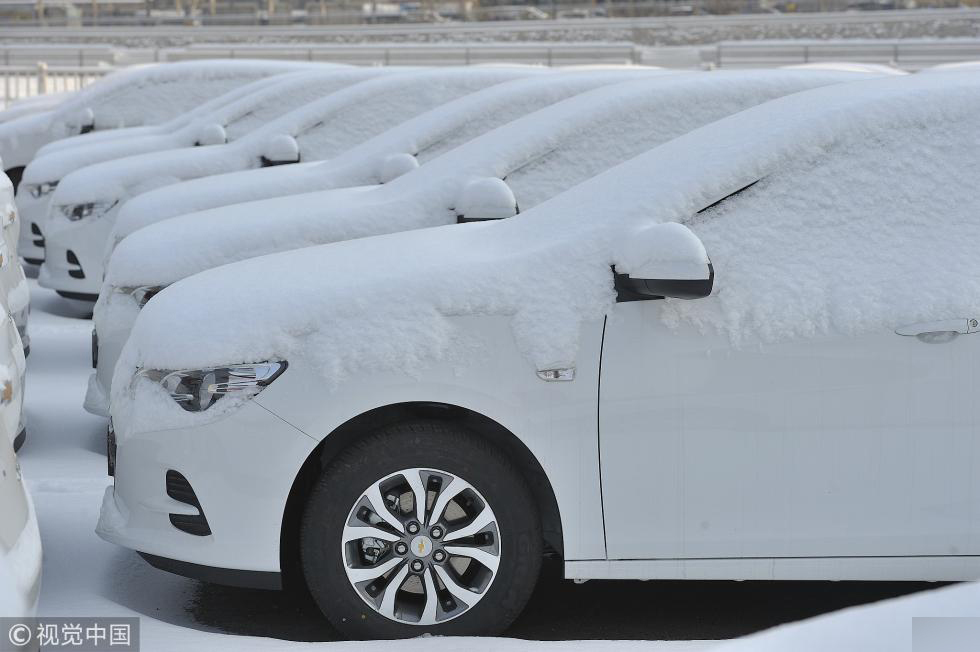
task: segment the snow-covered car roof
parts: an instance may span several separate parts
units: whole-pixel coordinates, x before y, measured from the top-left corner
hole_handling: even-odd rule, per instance
[[[390,157],[413,155],[421,162],[425,162],[485,132],[535,110],[589,89],[626,80],[671,73],[660,69],[622,68],[604,70],[563,72],[544,76],[538,75],[497,84],[449,102],[408,120],[328,161],[243,171],[189,180],[175,186],[143,193],[125,203],[120,209],[114,231],[117,241],[139,228],[169,217],[222,205],[243,202],[268,197],[268,186],[276,187],[275,196],[303,193],[325,188],[381,181],[382,168]]]
[[[51,110],[0,123],[0,152],[8,161],[7,165],[26,164],[40,146],[53,140],[76,134],[85,123],[93,123],[96,129],[108,129],[162,123],[211,99],[216,95],[261,77],[329,65],[301,62],[232,60],[209,60],[138,66],[115,72],[74,94]]]
[[[616,300],[610,266],[618,264],[625,243],[634,241],[646,227],[662,222],[685,222],[704,242],[716,270],[713,296],[695,301],[664,301],[666,323],[726,331],[738,341],[892,330],[896,324],[980,313],[980,274],[975,247],[980,240],[976,154],[980,130],[980,74],[893,77],[829,86],[786,96],[730,116],[657,147],[512,219],[404,232],[264,256],[205,271],[162,290],[140,313],[116,370],[112,403],[124,402],[132,372],[139,367],[174,369],[273,359],[304,359],[332,382],[363,368],[418,371],[431,361],[452,361],[460,335],[454,316],[473,314],[509,316],[518,349],[538,368],[574,367],[581,322],[604,317]]]
[[[87,165],[132,155],[194,146],[203,139],[204,129],[217,129],[228,141],[233,141],[298,106],[303,106],[351,84],[389,73],[391,68],[329,69],[319,71],[307,71],[273,76],[247,85],[250,92],[242,93],[240,89],[231,92],[233,99],[216,105],[210,101],[205,110],[195,109],[190,120],[183,119],[176,125],[173,120],[157,133],[136,138],[117,138],[84,147],[77,146],[48,155],[37,157],[25,168],[23,183],[40,183],[60,179],[67,173]],[[101,133],[112,134],[113,130]]]
[[[105,282],[118,287],[165,284],[202,270],[258,254],[453,222],[464,187],[474,179],[492,177],[505,180],[522,211],[618,163],[712,121],[773,98],[822,85],[866,79],[864,75],[823,71],[755,70],[650,77],[601,87],[566,99],[483,134],[415,170],[381,186],[324,191],[231,205],[171,219],[131,234],[120,243],[110,259]],[[322,170],[321,175],[337,175],[339,184],[359,177],[348,167]],[[147,253],[165,242],[174,244],[166,258],[148,257]],[[281,216],[273,225],[268,216]],[[424,149],[415,151],[425,161]]]
[[[290,112],[234,142],[219,146],[175,150],[122,158],[90,166],[67,175],[59,185],[52,199],[54,206],[121,196],[134,184],[153,188],[153,177],[179,179],[257,167],[271,140],[291,135],[298,143],[301,160],[316,160],[329,158],[403,121],[445,102],[497,83],[537,74],[554,74],[544,69],[525,67],[488,68],[451,68],[398,72],[352,85]]]

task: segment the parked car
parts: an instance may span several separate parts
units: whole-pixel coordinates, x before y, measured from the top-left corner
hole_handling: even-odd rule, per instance
[[[105,246],[120,205],[140,192],[179,181],[225,172],[331,158],[395,125],[443,103],[494,84],[526,76],[550,74],[547,70],[527,67],[488,67],[418,70],[361,82],[303,106],[228,144],[155,153],[119,159],[92,165],[67,175],[56,188],[44,227],[46,255],[38,283],[68,298],[95,301],[100,287]]]
[[[817,86],[868,78],[850,73],[782,71],[747,71],[704,74],[657,76],[596,88],[529,114],[474,139],[433,160],[423,148],[402,150],[402,156],[413,151],[424,163],[420,168],[382,185],[296,195],[214,209],[167,220],[127,237],[112,255],[94,316],[96,372],[90,379],[84,406],[94,414],[106,414],[113,369],[140,307],[165,286],[210,267],[273,252],[353,238],[464,221],[510,217],[622,161],[695,128],[768,99]],[[319,184],[349,185],[381,181],[377,157],[321,171]],[[174,244],[164,260],[155,255],[163,242]],[[268,215],[279,216],[271,224]]]
[[[259,78],[316,65],[302,62],[251,61],[244,60],[209,60],[136,67],[114,73],[76,93],[50,110],[25,116],[0,123],[0,153],[6,164],[5,171],[17,188],[24,167],[42,145],[58,139],[90,131],[162,123],[207,101],[217,95]]]
[[[960,580],[980,573],[977,521],[977,377],[972,371],[980,357],[976,136],[980,131],[980,75],[876,78],[804,91],[744,110],[654,148],[511,219],[416,230],[262,256],[208,270],[167,287],[143,308],[119,362],[112,390],[114,485],[106,491],[98,534],[140,552],[155,566],[214,581],[276,588],[289,573],[300,572],[327,619],[352,638],[499,632],[520,613],[533,588],[544,549],[561,555],[566,579],[773,579]]]
[[[0,614],[7,619],[31,618],[36,615],[41,582],[42,549],[36,516],[32,502],[23,482],[21,471],[4,426],[0,421],[0,500]],[[0,382],[6,382],[10,376],[9,371],[5,374],[0,370]],[[10,400],[0,392],[0,403]]]
[[[30,293],[26,278],[18,256],[17,244],[20,227],[20,221],[14,198],[13,186],[4,173],[0,172],[0,230],[0,302],[11,315],[21,338],[25,355],[29,350],[28,321],[29,315]]]
[[[325,66],[323,70],[310,70],[268,77],[235,89],[195,109],[191,118],[181,117],[159,127],[97,132],[56,142],[76,141],[73,145],[54,149],[47,154],[40,152],[24,171],[22,181],[25,192],[20,193],[18,201],[28,227],[21,244],[26,262],[39,265],[44,259],[44,233],[41,227],[42,220],[50,209],[54,190],[64,176],[88,165],[139,154],[199,146],[222,144],[236,140],[282,114],[349,85],[390,72],[391,68],[354,69]],[[112,134],[114,138],[102,138],[85,145],[85,137]],[[141,133],[128,133],[136,129],[142,129]]]
[[[261,168],[199,178],[145,192],[127,201],[119,210],[106,255],[128,234],[149,224],[180,215],[226,205],[348,186],[385,183],[498,126],[578,93],[618,82],[674,73],[654,68],[608,68],[599,70],[576,70],[544,77],[538,75],[501,83],[453,100],[404,122],[332,159],[288,166]]]

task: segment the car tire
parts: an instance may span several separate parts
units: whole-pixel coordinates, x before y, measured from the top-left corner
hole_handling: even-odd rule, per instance
[[[538,579],[543,551],[541,522],[527,483],[512,461],[488,441],[452,423],[437,421],[413,421],[383,428],[359,439],[331,461],[321,472],[307,500],[301,522],[300,553],[304,578],[320,610],[341,633],[353,639],[407,638],[422,635],[493,635],[505,630],[522,611]],[[346,543],[349,524],[358,525],[373,521],[398,540],[360,539]],[[398,532],[370,508],[369,492],[376,486],[383,508],[405,528]],[[358,583],[350,568],[373,570],[387,564],[397,564],[392,570],[368,584]],[[468,556],[456,557],[461,548],[453,542],[497,553],[486,567]],[[421,520],[417,513],[408,480],[417,474],[427,503]],[[419,536],[409,539],[415,527],[431,548],[424,559],[413,555],[426,546]],[[468,486],[447,505],[439,499],[443,492],[449,495],[463,485]],[[478,527],[493,516],[493,522],[474,535],[450,540]],[[385,610],[386,597],[397,582],[397,586]],[[445,525],[441,541],[437,539],[439,523]],[[475,593],[460,593],[460,587],[479,590]],[[418,564],[425,568],[417,573],[411,572]]]

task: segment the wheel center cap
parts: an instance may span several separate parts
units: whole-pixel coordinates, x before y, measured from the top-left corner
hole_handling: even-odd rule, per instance
[[[410,546],[412,553],[417,557],[423,558],[428,556],[433,550],[433,545],[431,540],[428,536],[420,535],[412,539]]]

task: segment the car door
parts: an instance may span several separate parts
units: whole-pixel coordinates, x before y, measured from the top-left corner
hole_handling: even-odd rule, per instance
[[[661,321],[662,300],[618,303],[607,318],[602,354],[599,425],[602,491],[609,559],[654,559],[980,555],[980,462],[977,397],[980,334],[971,334],[968,319],[912,327],[904,336],[891,331],[860,336],[804,339],[774,344],[733,345],[726,336],[705,334],[690,326],[668,328]]]

